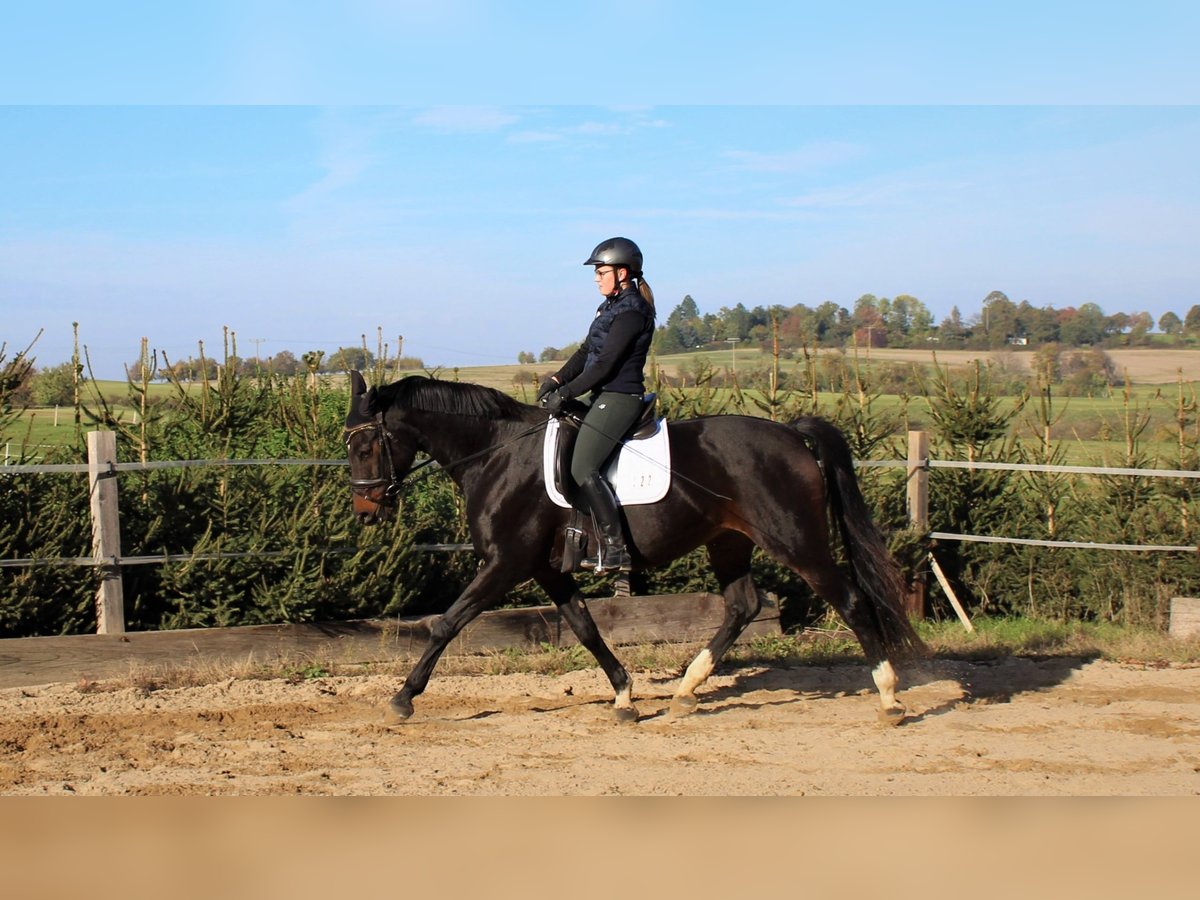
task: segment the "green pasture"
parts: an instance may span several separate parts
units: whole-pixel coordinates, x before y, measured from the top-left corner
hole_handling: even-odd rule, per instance
[[[77,432],[84,433],[97,427],[97,418],[88,412],[100,410],[102,399],[123,422],[137,422],[137,411],[133,403],[128,383],[123,381],[107,380],[89,383],[78,411],[73,406],[35,407],[22,410],[4,427],[0,428],[0,459],[19,457],[24,449],[26,457],[40,458],[52,447],[69,446],[75,442]],[[152,400],[167,399],[177,390],[171,385],[165,383],[149,384],[148,397]]]
[[[1066,464],[1127,465],[1130,437],[1136,435],[1136,449],[1144,466],[1173,467],[1179,462],[1179,412],[1195,401],[1195,385],[1188,382],[1181,384],[1148,384],[1113,389],[1104,396],[1079,397],[1053,396],[1050,413],[1052,442],[1064,455]],[[97,394],[125,421],[136,422],[137,413],[129,386],[123,381],[100,381],[89,384],[77,425],[73,407],[26,409],[0,431],[0,458],[41,458],[50,447],[72,445],[78,432],[86,432],[97,424],[86,410],[98,408]],[[434,369],[436,377],[477,383],[500,389],[530,403],[541,379],[558,368],[562,362]],[[709,353],[672,355],[653,359],[653,367],[672,380],[708,366],[716,374],[715,383],[729,383],[733,372],[740,370],[739,379],[771,362],[770,357],[756,350],[722,350]],[[905,431],[930,428],[929,399],[921,395],[882,393],[867,396],[871,415],[895,422],[896,446],[902,451]],[[1032,447],[1043,438],[1038,399],[1031,398],[1012,420],[1011,438]],[[714,408],[737,408],[732,387],[669,388],[686,395],[705,389]],[[856,394],[824,391],[817,394],[820,411],[831,411],[839,404],[861,402]],[[751,414],[763,414],[754,401],[765,399],[763,390],[743,389],[739,409]],[[150,400],[169,399],[178,389],[167,383],[149,384]],[[1019,402],[1017,397],[1002,396],[997,399],[1001,409],[1010,410]],[[321,376],[326,386],[341,387],[344,375]],[[781,361],[781,371],[792,371],[804,363],[791,360]]]

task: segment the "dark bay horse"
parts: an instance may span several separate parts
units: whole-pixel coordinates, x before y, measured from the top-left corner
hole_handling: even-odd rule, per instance
[[[805,416],[789,426],[749,416],[720,415],[670,423],[672,485],[666,497],[657,503],[623,508],[634,567],[659,567],[704,544],[723,595],[726,615],[716,635],[688,666],[670,706],[673,716],[693,711],[697,704],[695,692],[759,610],[760,600],[750,574],[754,545],[801,575],[853,630],[870,665],[880,696],[880,719],[895,723],[904,717],[892,661],[925,649],[900,606],[902,578],[865,504],[853,472],[850,451],[838,428],[823,419]],[[472,541],[481,561],[476,576],[433,627],[428,645],[389,707],[401,720],[413,715],[413,698],[422,693],[442,652],[464,626],[521,582],[533,578],[556,605],[584,647],[594,656],[613,686],[618,719],[637,720],[630,676],[601,637],[572,576],[551,565],[551,548],[572,513],[549,500],[543,479],[542,446],[547,413],[487,387],[414,376],[369,389],[360,373],[351,372],[351,406],[345,428],[355,516],[367,526],[393,516],[400,485],[420,450],[441,465],[463,492]],[[830,518],[836,523],[849,564],[848,574],[838,568],[831,545]]]

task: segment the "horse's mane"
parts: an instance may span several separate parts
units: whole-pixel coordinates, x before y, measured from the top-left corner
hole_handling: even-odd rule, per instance
[[[530,409],[511,397],[495,389],[476,384],[439,380],[415,374],[380,388],[381,398],[389,404],[420,411],[442,413],[488,419],[519,418]]]

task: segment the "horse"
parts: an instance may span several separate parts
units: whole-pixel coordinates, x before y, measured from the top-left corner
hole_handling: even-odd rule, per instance
[[[662,501],[622,508],[634,568],[662,566],[703,545],[724,600],[724,618],[716,634],[688,665],[670,703],[669,717],[685,716],[698,708],[696,692],[761,608],[750,570],[755,546],[800,575],[840,615],[860,643],[879,694],[879,720],[892,725],[904,720],[905,708],[897,699],[896,661],[926,652],[901,605],[903,578],[858,488],[847,441],[835,425],[820,417],[806,416],[785,424],[751,416],[719,415],[669,422],[671,486]],[[426,648],[389,704],[391,718],[407,720],[448,643],[477,615],[500,602],[511,588],[531,578],[540,586],[605,673],[614,691],[613,709],[619,722],[637,722],[632,680],[600,634],[573,576],[551,562],[552,547],[573,514],[548,498],[542,467],[542,440],[549,413],[489,387],[412,375],[385,385],[368,387],[361,373],[350,372],[351,402],[344,428],[354,517],[368,527],[393,517],[399,494],[419,451],[440,465],[462,492],[473,546],[481,560],[475,577],[432,627]],[[837,526],[848,565],[844,573],[835,560],[830,518]]]

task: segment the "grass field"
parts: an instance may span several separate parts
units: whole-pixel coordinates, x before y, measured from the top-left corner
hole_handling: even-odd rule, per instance
[[[1196,384],[1200,384],[1200,350],[1108,350],[1121,375],[1131,384],[1132,412],[1149,420],[1142,436],[1149,453],[1167,460],[1177,449],[1171,436],[1181,382],[1186,396],[1194,397]],[[1123,390],[1104,397],[1055,398],[1056,424],[1051,435],[1062,444],[1072,462],[1117,462],[1123,457],[1127,410]],[[1012,373],[1028,373],[1032,352],[933,351],[884,349],[863,350],[857,358],[873,363],[914,363],[927,366],[960,367],[976,361],[990,362]],[[32,448],[69,443],[74,435],[74,411],[69,408],[28,410],[0,435],[0,453],[17,454],[22,444]],[[477,383],[503,390],[531,403],[538,382],[562,363],[545,363],[436,369],[438,377]],[[762,369],[770,364],[771,358],[758,350],[723,350],[666,356],[653,360],[666,376],[674,377],[694,371],[700,358],[719,372]],[[909,424],[917,428],[928,422],[928,404],[922,396],[909,399],[907,414]],[[1018,436],[1032,438],[1038,429],[1028,407],[1017,419],[1014,427]],[[114,403],[128,394],[123,382],[98,382],[98,389]],[[876,404],[876,410],[901,416],[902,400],[896,395],[883,395]],[[151,394],[169,395],[174,389],[165,384],[151,385]],[[786,371],[804,364],[792,359],[781,364]],[[345,377],[333,374],[328,381],[336,385]],[[825,394],[822,401],[832,404],[835,395]],[[85,431],[94,423],[82,422]]]
[[[1119,374],[1138,387],[1174,385],[1180,382],[1200,382],[1200,350],[1140,349],[1107,351]],[[959,350],[941,351],[898,349],[862,349],[857,357],[868,362],[892,363],[909,362],[927,366],[960,367],[977,361],[990,362],[1019,373],[1029,373],[1034,353],[1025,351],[975,351]],[[537,384],[538,380],[559,367],[561,362],[439,369],[439,377],[469,381],[509,391],[516,384]],[[654,359],[666,375],[676,376],[691,369],[700,356],[720,371],[742,367],[762,368],[770,363],[770,356],[757,350],[720,350],[663,356]],[[785,369],[796,367],[799,363],[793,360],[782,363]],[[841,351],[823,350],[821,354],[833,354]]]

